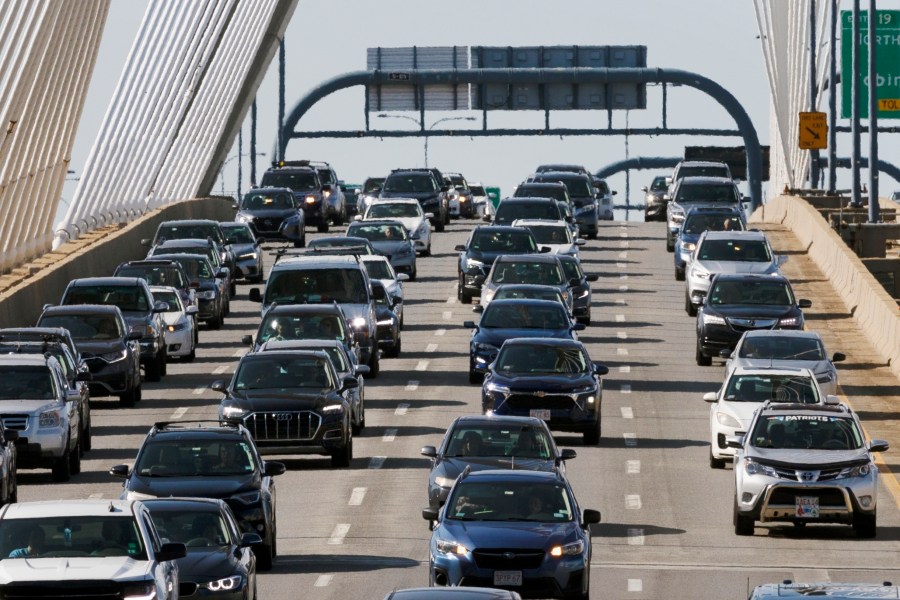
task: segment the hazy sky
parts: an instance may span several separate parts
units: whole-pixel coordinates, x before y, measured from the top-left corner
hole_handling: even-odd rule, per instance
[[[692,71],[717,81],[741,101],[756,127],[762,144],[769,144],[769,93],[751,0],[555,0],[461,0],[451,3],[422,0],[337,0],[314,2],[300,1],[286,32],[287,72],[287,111],[313,86],[338,74],[366,68],[366,47],[431,46],[646,45],[648,66]],[[429,163],[446,171],[458,171],[487,185],[499,185],[506,195],[541,162],[575,162],[594,170],[627,157],[681,156],[685,145],[742,145],[739,137],[702,138],[670,136],[516,137],[472,138],[464,136],[429,140]],[[81,172],[146,6],[146,0],[114,0],[71,161],[76,174]],[[423,165],[423,138],[398,139],[294,140],[288,146],[287,157],[330,161],[344,181],[361,182],[367,176],[385,175],[392,168]],[[736,128],[724,109],[694,88],[668,88],[668,126],[675,128]],[[299,122],[299,130],[364,129],[364,91],[359,87],[336,93],[321,102]],[[270,161],[277,120],[277,61],[276,57],[257,96],[259,114],[258,145],[257,170],[260,175]],[[613,127],[653,127],[661,125],[661,87],[649,86],[646,110],[615,111]],[[551,113],[551,125],[563,127],[605,127],[608,121],[606,111],[558,111]],[[496,127],[542,127],[543,112],[489,112],[488,125]],[[426,112],[426,126],[445,116],[476,116],[479,122],[443,123],[442,127],[480,126],[480,111],[450,113]],[[631,202],[642,202],[639,187],[647,184],[656,172],[632,171]],[[372,128],[412,128],[416,125],[403,119],[380,119],[371,114]],[[229,193],[237,189],[236,160],[231,160],[224,174],[224,189]],[[616,202],[624,202],[625,174],[609,179],[611,187],[620,191]],[[837,140],[841,155],[849,154],[850,136],[842,133]],[[249,114],[244,131],[244,152],[249,152]],[[243,189],[249,184],[249,164],[244,158]],[[881,189],[887,194],[896,184],[885,177]],[[900,1],[879,2],[879,7],[896,9]],[[890,160],[889,143],[882,142],[882,157]],[[72,198],[73,183],[64,189],[64,199]]]

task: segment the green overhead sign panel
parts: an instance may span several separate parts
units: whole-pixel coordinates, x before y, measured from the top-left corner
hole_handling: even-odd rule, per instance
[[[890,10],[877,10],[876,15],[876,81],[879,110],[877,115],[879,119],[900,119],[900,11]],[[852,11],[841,11],[841,22],[842,26],[841,47],[842,118],[850,118],[852,109],[852,39],[853,15]],[[868,118],[868,51],[869,47],[868,30],[868,11],[860,11],[861,42],[860,47],[860,118]]]

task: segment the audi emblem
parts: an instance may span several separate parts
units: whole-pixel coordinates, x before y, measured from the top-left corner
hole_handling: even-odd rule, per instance
[[[272,418],[277,421],[288,421],[292,419],[292,413],[272,413]]]

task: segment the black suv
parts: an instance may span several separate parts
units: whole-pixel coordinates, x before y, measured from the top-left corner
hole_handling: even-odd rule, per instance
[[[394,169],[385,180],[379,198],[412,198],[418,200],[424,213],[430,213],[434,215],[430,221],[438,232],[443,231],[445,224],[449,223],[449,186],[444,183],[443,175],[435,169]]]
[[[185,307],[196,305],[196,291],[191,285],[191,281],[184,267],[176,261],[164,259],[160,260],[150,259],[152,260],[138,260],[121,263],[112,274],[116,277],[139,277],[145,279],[150,286],[170,286],[176,289]]]
[[[212,239],[218,248],[220,263],[229,269],[231,273],[235,273],[235,257],[228,240],[218,221],[205,219],[188,219],[162,222],[158,227],[156,234],[152,240],[145,239],[141,240],[142,245],[150,247],[158,246],[166,241],[190,239]]]
[[[287,188],[292,190],[299,204],[303,207],[306,225],[316,225],[319,232],[328,232],[330,221],[339,226],[346,220],[346,211],[344,195],[339,186],[337,175],[328,163],[300,160],[298,161],[279,161],[264,173],[261,183],[261,187],[270,187]]]
[[[155,259],[175,262],[183,268],[189,279],[191,288],[195,290],[196,304],[198,308],[197,319],[206,323],[213,329],[221,328],[225,314],[227,298],[223,291],[226,287],[227,269],[216,269],[204,255],[188,253],[158,254]]]
[[[555,172],[549,171],[539,173],[533,176],[529,181],[534,183],[547,182],[560,182],[566,185],[569,197],[574,205],[574,215],[579,228],[579,232],[582,237],[593,239],[597,237],[599,229],[598,221],[600,217],[597,204],[598,192],[595,187],[593,179],[589,174],[561,171]]]
[[[465,304],[471,303],[473,296],[480,296],[482,284],[498,256],[506,254],[525,254],[538,253],[539,249],[530,230],[524,227],[500,226],[479,226],[473,230],[466,244],[456,246],[455,250],[459,252],[458,267],[458,299]]]
[[[555,199],[544,197],[515,197],[502,200],[494,212],[492,222],[496,225],[510,225],[515,221],[521,219],[565,220],[565,216],[561,211]],[[484,220],[491,220],[491,216],[485,215]]]
[[[262,460],[249,432],[242,426],[220,424],[216,422],[177,423],[161,422],[153,426],[139,449],[132,469],[126,464],[115,465],[109,471],[111,475],[125,479],[121,499],[137,499],[150,497],[189,496],[223,499],[232,510],[243,532],[260,534],[263,543],[254,549],[260,569],[269,569],[277,552],[276,493],[274,477],[285,472],[284,463]]]

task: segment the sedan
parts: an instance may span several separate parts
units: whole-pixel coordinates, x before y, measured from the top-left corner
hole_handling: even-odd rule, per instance
[[[466,244],[456,246],[455,250],[459,252],[458,267],[458,286],[457,291],[459,300],[465,304],[471,303],[473,296],[480,296],[483,283],[497,258],[502,255],[525,254],[539,253],[538,247],[529,229],[506,226],[479,226],[473,230]]]
[[[380,200],[371,204],[362,216],[358,216],[353,220],[381,220],[386,219],[400,221],[407,230],[409,236],[412,240],[416,251],[423,256],[431,256],[431,245],[432,231],[429,219],[434,219],[433,213],[424,213],[418,201],[414,199],[393,198]]]
[[[252,283],[258,283],[262,281],[265,273],[264,266],[264,252],[260,247],[260,241],[255,237],[251,228],[245,224],[234,222],[222,222],[220,225],[228,240],[235,256],[236,277],[240,277]]]
[[[401,222],[394,220],[381,220],[377,221],[352,222],[347,229],[347,236],[361,237],[369,240],[376,253],[387,257],[396,271],[408,274],[411,281],[416,279],[416,254],[412,240]]]
[[[361,256],[361,261],[366,268],[370,280],[376,280],[381,282],[387,292],[394,300],[394,312],[398,315],[400,328],[402,329],[404,324],[403,311],[404,291],[403,286],[403,282],[409,280],[409,276],[404,273],[396,273],[387,258],[379,255]]]
[[[518,219],[511,224],[514,226],[527,227],[532,233],[539,246],[549,252],[554,254],[578,257],[579,253],[579,247],[585,244],[585,240],[573,235],[567,223],[563,220],[552,221],[548,220],[524,219]]]
[[[164,334],[167,358],[180,358],[188,362],[193,361],[196,355],[196,348],[198,341],[195,316],[198,312],[197,306],[185,307],[176,289],[172,287],[162,286],[151,286],[150,289],[156,301],[167,303],[169,310],[162,313],[164,324]]]
[[[395,309],[398,304],[402,307],[402,303],[397,302],[394,297],[390,296],[381,282],[377,280],[371,280],[372,295],[375,305],[377,324],[377,334],[378,348],[384,351],[384,356],[393,358],[401,356],[401,344],[400,319]]]

